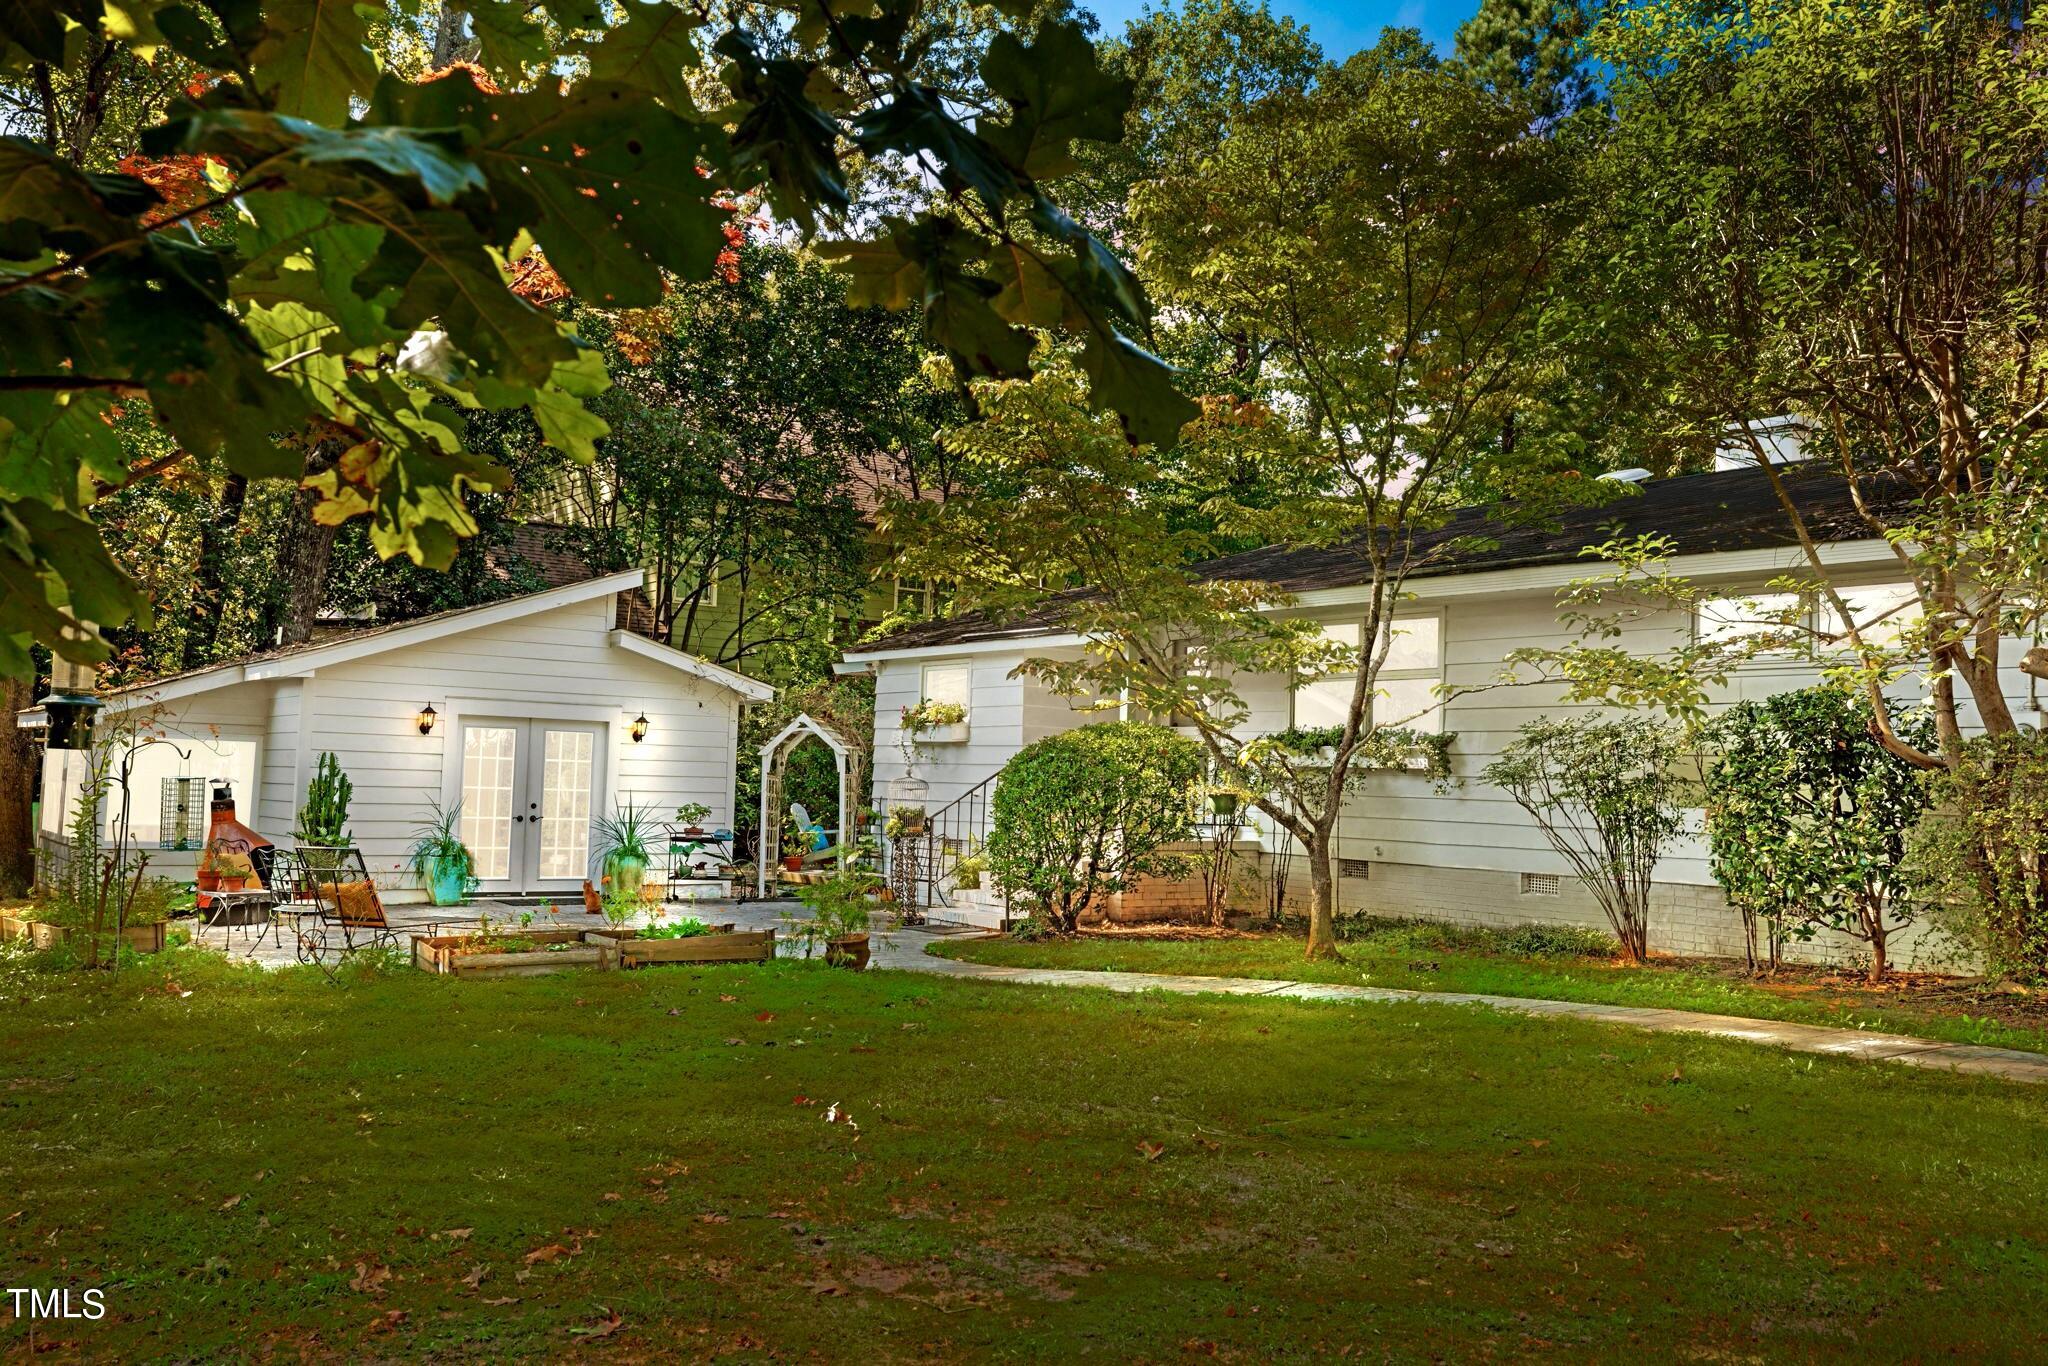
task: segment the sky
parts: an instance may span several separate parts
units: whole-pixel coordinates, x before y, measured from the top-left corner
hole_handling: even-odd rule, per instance
[[[1450,53],[1458,26],[1477,9],[1477,0],[1339,0],[1268,0],[1270,9],[1304,24],[1328,57],[1339,60],[1360,49],[1371,46],[1384,27],[1415,27],[1444,54]],[[1102,22],[1105,37],[1121,33],[1127,21],[1140,15],[1147,6],[1147,0],[1080,0],[1080,6],[1092,10]],[[1167,7],[1164,0],[1151,0],[1151,8]]]

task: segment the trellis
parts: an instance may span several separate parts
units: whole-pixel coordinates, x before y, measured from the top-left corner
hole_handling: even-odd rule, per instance
[[[854,833],[852,824],[863,782],[863,754],[862,749],[830,725],[807,714],[801,714],[760,748],[761,776],[761,805],[757,863],[757,895],[766,896],[771,871],[780,862],[783,778],[788,755],[806,739],[817,738],[834,752],[838,777],[839,866],[845,868]]]

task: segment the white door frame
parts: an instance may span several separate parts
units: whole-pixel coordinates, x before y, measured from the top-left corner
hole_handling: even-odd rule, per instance
[[[488,702],[469,705],[450,718],[444,752],[443,803],[452,805],[463,798],[464,780],[463,766],[467,732],[471,727],[502,727],[514,733],[514,752],[510,786],[511,823],[506,877],[480,880],[480,892],[506,894],[538,892],[572,896],[579,892],[588,867],[577,867],[572,874],[543,879],[539,876],[541,852],[537,823],[544,806],[544,740],[549,731],[590,733],[592,745],[588,815],[591,821],[602,811],[611,787],[615,758],[610,741],[610,715],[593,708],[562,708],[584,714],[572,716],[515,705],[501,709]]]

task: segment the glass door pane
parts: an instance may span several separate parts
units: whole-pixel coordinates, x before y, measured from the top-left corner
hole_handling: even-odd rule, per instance
[[[543,880],[584,878],[588,867],[593,796],[595,737],[590,729],[543,729],[541,740],[540,826],[536,877]]]
[[[512,876],[512,837],[518,737],[518,727],[488,723],[463,726],[461,838],[474,857],[476,877],[481,881],[502,881]]]

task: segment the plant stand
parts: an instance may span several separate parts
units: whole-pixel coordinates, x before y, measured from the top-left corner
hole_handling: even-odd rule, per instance
[[[921,830],[914,834],[907,832],[891,840],[889,865],[890,887],[894,893],[900,924],[910,925],[925,923],[919,891],[924,882],[928,836]]]

